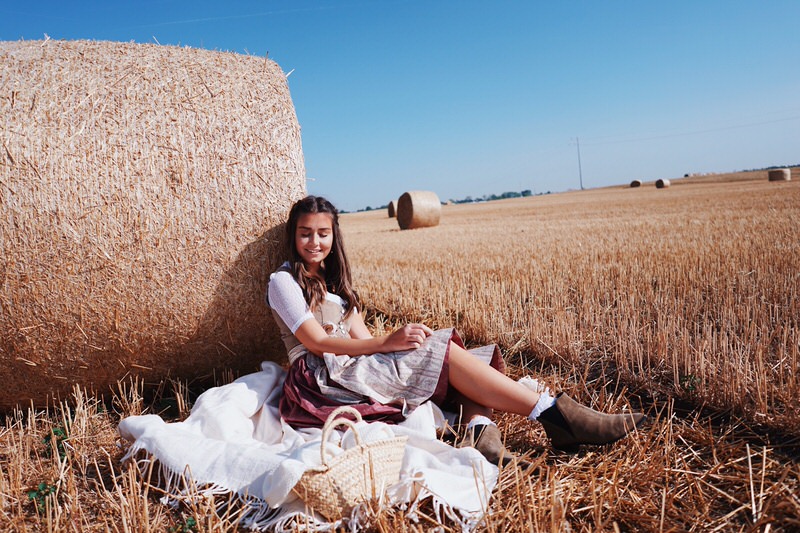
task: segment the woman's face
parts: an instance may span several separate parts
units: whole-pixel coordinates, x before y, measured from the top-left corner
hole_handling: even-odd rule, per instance
[[[316,273],[324,259],[329,255],[333,244],[333,220],[331,215],[327,213],[307,213],[299,217],[295,234],[295,246],[298,253],[306,267],[311,272]]]

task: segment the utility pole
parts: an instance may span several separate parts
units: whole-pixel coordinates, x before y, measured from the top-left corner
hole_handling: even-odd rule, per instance
[[[577,136],[576,138],[577,154],[578,160],[579,174],[580,186],[581,190],[584,190],[582,179],[582,170],[581,163],[580,148],[579,139]]]

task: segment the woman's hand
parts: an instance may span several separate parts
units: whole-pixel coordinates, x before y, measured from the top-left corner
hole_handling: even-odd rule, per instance
[[[433,330],[422,324],[414,323],[403,326],[384,338],[383,347],[383,351],[387,352],[391,352],[409,350],[418,348],[422,345],[426,338],[432,334]]]

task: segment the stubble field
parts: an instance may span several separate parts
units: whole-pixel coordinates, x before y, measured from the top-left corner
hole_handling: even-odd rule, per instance
[[[380,321],[415,320],[437,327],[456,326],[473,344],[499,342],[515,375],[530,374],[602,410],[615,411],[627,405],[645,409],[655,420],[647,429],[605,450],[594,450],[571,458],[551,454],[540,429],[517,417],[505,417],[503,427],[512,448],[542,461],[541,477],[511,482],[512,491],[498,496],[498,529],[525,523],[533,530],[762,530],[800,527],[799,479],[800,414],[798,378],[800,343],[800,187],[797,182],[770,183],[763,172],[678,180],[669,189],[619,187],[468,205],[444,206],[438,227],[402,232],[382,211],[347,215],[344,225],[357,285]]]
[[[368,322],[377,334],[405,321],[421,321],[433,327],[457,327],[469,345],[500,343],[513,376],[529,374],[602,411],[643,408],[651,419],[649,426],[613,445],[565,456],[551,451],[540,427],[513,416],[499,417],[508,447],[530,459],[537,472],[504,469],[482,531],[785,531],[800,528],[800,398],[797,374],[800,363],[800,226],[800,183],[768,183],[763,172],[723,178],[679,180],[669,188],[610,188],[468,205],[444,206],[440,226],[402,232],[383,210],[345,215],[341,218],[357,288],[367,305]],[[144,402],[137,384],[127,384],[108,405],[81,394],[49,412],[20,411],[7,418],[0,432],[0,529],[14,531],[225,531],[235,529],[236,516],[215,516],[209,502],[172,510],[159,503],[157,489],[144,490],[137,470],[121,466],[115,426],[120,417],[159,409]],[[400,510],[381,512],[373,521],[375,531],[425,531],[453,527],[432,517],[413,523]],[[183,383],[165,382],[153,401],[169,404],[176,420],[187,415],[192,396]]]

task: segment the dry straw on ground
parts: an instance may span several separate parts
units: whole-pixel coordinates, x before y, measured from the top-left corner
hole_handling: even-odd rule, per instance
[[[393,218],[396,217],[396,202],[397,201],[393,200],[389,202],[387,209],[389,218]]]
[[[395,222],[378,211],[342,215],[341,222],[370,329],[379,335],[406,321],[422,321],[433,327],[457,326],[470,346],[499,341],[512,375],[530,374],[604,412],[618,412],[628,406],[647,410],[651,424],[616,443],[567,455],[552,452],[540,427],[514,414],[498,419],[509,449],[527,455],[536,471],[505,468],[480,531],[560,531],[583,532],[650,531],[788,532],[800,530],[800,372],[800,301],[797,282],[800,226],[785,223],[800,216],[800,185],[796,180],[779,187],[767,185],[765,170],[748,175],[693,177],[666,196],[620,187],[448,207],[441,225],[423,232],[398,232]],[[111,409],[80,393],[52,411],[15,411],[0,429],[0,531],[192,531],[243,531],[236,509],[220,507],[220,499],[198,498],[193,505],[162,506],[155,473],[144,479],[133,465],[119,465],[116,424],[121,416],[158,412],[171,419],[184,419],[193,399],[184,383],[165,380],[160,396],[145,403],[139,382],[121,387]],[[370,531],[417,532],[455,529],[430,505],[415,509],[376,512]]]
[[[666,179],[658,179],[655,184],[658,189],[668,188],[671,185],[670,180]]]
[[[781,169],[772,169],[768,171],[768,181],[791,181],[791,170],[788,168],[783,168]]]
[[[280,241],[278,228],[292,202],[304,194],[305,174],[299,128],[284,74],[276,63],[264,58],[160,45],[50,41],[0,42],[0,143],[0,238],[3,248],[0,272],[0,409],[32,399],[40,405],[49,395],[69,392],[74,382],[100,389],[130,372],[161,380],[166,375],[200,377],[226,366],[252,370],[263,357],[278,356],[278,337],[262,299],[266,276]]]
[[[437,195],[431,191],[409,191],[400,196],[397,207],[397,220],[401,229],[412,229],[435,226],[439,224],[441,213],[441,203]]]

